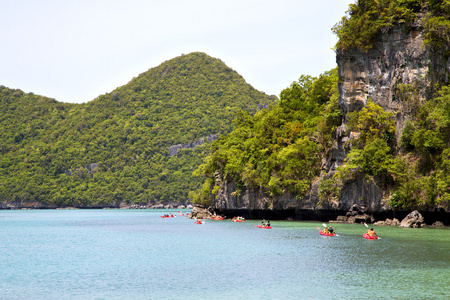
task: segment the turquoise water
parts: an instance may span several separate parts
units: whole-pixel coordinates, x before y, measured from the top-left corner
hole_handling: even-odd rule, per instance
[[[167,219],[160,218],[167,210],[22,210],[18,211],[0,211],[0,299],[274,299],[450,299],[450,229],[403,229],[392,227],[375,227],[381,240],[368,240],[361,238],[366,229],[363,225],[337,224],[333,226],[339,235],[335,237],[320,236],[316,227],[323,227],[319,222],[301,222],[273,221],[271,230],[254,227],[260,220],[235,223],[228,220],[220,221],[208,220],[202,225],[195,225],[194,221],[181,216]]]

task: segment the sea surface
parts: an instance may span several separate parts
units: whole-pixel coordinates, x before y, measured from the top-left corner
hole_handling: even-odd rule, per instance
[[[367,229],[363,225],[333,224],[337,237],[320,236],[316,227],[323,228],[320,222],[272,221],[273,230],[255,227],[262,220],[250,220],[240,223],[210,220],[199,226],[185,216],[179,216],[176,210],[106,210],[26,210],[0,211],[0,299],[450,299],[450,228],[403,229],[395,227],[375,227],[380,240],[366,240],[361,236]],[[172,211],[177,217],[164,219],[159,216]]]

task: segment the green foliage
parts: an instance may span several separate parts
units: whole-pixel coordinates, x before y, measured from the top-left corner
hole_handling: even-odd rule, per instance
[[[201,189],[197,191],[190,191],[189,193],[189,197],[194,204],[199,204],[207,206],[211,206],[211,198],[210,193],[213,182],[212,178],[207,178],[204,183]]]
[[[359,133],[359,137],[353,143],[362,149],[368,142],[378,139],[382,139],[389,144],[393,144],[395,137],[395,123],[392,112],[385,112],[382,107],[376,104],[370,99],[369,99],[364,107],[359,111],[355,111],[348,114],[349,118],[347,125],[347,131],[349,132],[353,131]]]
[[[396,185],[396,191],[391,199],[391,205],[395,207],[433,207],[437,206],[448,207],[450,198],[450,152],[450,87],[444,86],[435,97],[426,102],[413,117],[413,121],[407,123],[402,131],[401,144],[403,148],[411,157],[408,170],[400,185]]]
[[[276,99],[257,91],[247,84],[242,77],[218,60],[201,53],[192,53],[168,61],[136,77],[127,84],[84,104],[69,104],[0,86],[0,104],[2,113],[0,123],[0,200],[48,203],[65,206],[98,206],[117,205],[121,202],[130,203],[146,203],[156,201],[168,201],[183,202],[187,200],[189,191],[201,187],[201,180],[191,174],[209,153],[209,143],[190,149],[180,150],[176,156],[169,156],[168,148],[173,145],[193,142],[214,134],[225,135],[233,129],[232,121],[238,111],[257,112],[259,107],[273,103]],[[97,164],[94,173],[90,164]]]
[[[337,106],[337,83],[338,79],[337,68],[316,78],[309,76],[301,76],[298,82],[293,82],[290,87],[283,90],[280,97],[280,103],[267,110],[258,111],[254,116],[244,112],[238,113],[234,122],[235,128],[231,133],[212,144],[210,156],[206,159],[204,164],[198,169],[198,173],[204,174],[207,178],[214,178],[215,171],[219,171],[225,180],[231,180],[239,184],[233,195],[238,195],[247,187],[261,187],[272,195],[276,195],[288,191],[296,194],[300,197],[304,196],[309,189],[312,180],[319,175],[322,156],[331,143],[333,129],[339,125],[342,117]]]
[[[446,0],[359,0],[354,4],[350,4],[346,15],[332,29],[339,39],[336,45],[336,49],[341,50],[346,50],[356,48],[366,51],[373,48],[379,34],[383,32],[386,32],[396,24],[404,24],[404,30],[409,30],[411,24],[419,17],[418,12],[428,12],[427,16],[424,20],[425,34],[427,43],[439,47],[444,43],[449,44],[450,28],[450,1]]]
[[[370,178],[374,176],[378,177],[382,184],[386,187],[393,185],[398,185],[402,183],[406,175],[407,165],[404,159],[394,155],[391,145],[395,145],[395,125],[392,112],[386,112],[378,105],[374,103],[369,99],[365,107],[359,111],[350,113],[347,128],[348,132],[354,132],[358,135],[351,142],[353,146],[347,156],[344,164],[338,167],[337,171],[334,176],[343,182],[355,178],[358,173],[362,173]]]
[[[335,25],[332,30],[337,35],[339,39],[335,47],[340,50],[345,50],[353,48],[358,48],[365,51],[373,48],[375,42],[378,35],[381,31],[387,32],[395,23],[402,23],[411,24],[415,17],[422,7],[424,0],[359,0],[354,4],[350,4],[346,16],[342,18],[340,22]]]
[[[449,17],[428,15],[427,20],[425,24],[425,32],[426,44],[431,44],[434,48],[441,48],[450,44],[450,22]]]
[[[395,88],[395,93],[396,97],[401,103],[402,107],[402,111],[409,114],[414,115],[419,111],[421,103],[420,104],[419,90],[418,83],[410,84],[404,84],[398,83]]]
[[[413,124],[412,123],[408,121],[409,122],[406,122],[401,135],[400,146],[406,150],[409,151],[413,150],[414,146],[412,144],[412,138],[414,134],[415,129]]]
[[[409,136],[410,144],[412,146],[420,152],[424,154],[437,154],[450,146],[450,87],[444,86],[435,98],[430,100],[425,104],[421,108],[416,121],[411,124],[407,130],[406,134]],[[411,131],[415,131],[412,134]]]
[[[450,0],[430,0],[429,2],[430,8],[432,13],[428,13],[425,19],[425,32],[426,44],[431,45],[436,49],[442,48],[444,46],[448,46],[450,43]]]
[[[320,200],[320,203],[326,202],[328,203],[334,200],[338,200],[342,185],[342,179],[337,172],[336,176],[332,176],[331,178],[321,180],[319,184],[318,192],[318,196]]]
[[[390,153],[391,150],[384,139],[377,138],[366,145],[362,151],[357,149],[351,152],[351,154],[347,159],[352,160],[353,164],[360,166],[362,171],[367,174],[372,175],[387,175],[389,169],[392,164],[393,157]]]

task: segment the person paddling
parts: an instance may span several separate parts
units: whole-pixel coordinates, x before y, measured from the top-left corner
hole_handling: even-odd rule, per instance
[[[373,228],[370,228],[369,230],[368,228],[367,235],[372,237],[373,235],[373,237],[377,236]]]

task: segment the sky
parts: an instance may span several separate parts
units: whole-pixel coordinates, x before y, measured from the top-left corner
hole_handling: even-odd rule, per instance
[[[170,59],[193,52],[202,52],[219,59],[242,76],[248,84],[267,94],[279,96],[280,92],[288,87],[302,75],[317,76],[336,67],[335,53],[332,49],[337,40],[331,29],[345,14],[353,0],[130,0],[81,0],[71,1],[49,0],[24,0],[14,1],[2,0],[0,16],[0,85],[56,99],[61,102],[80,103],[88,102],[125,84],[138,75]]]

